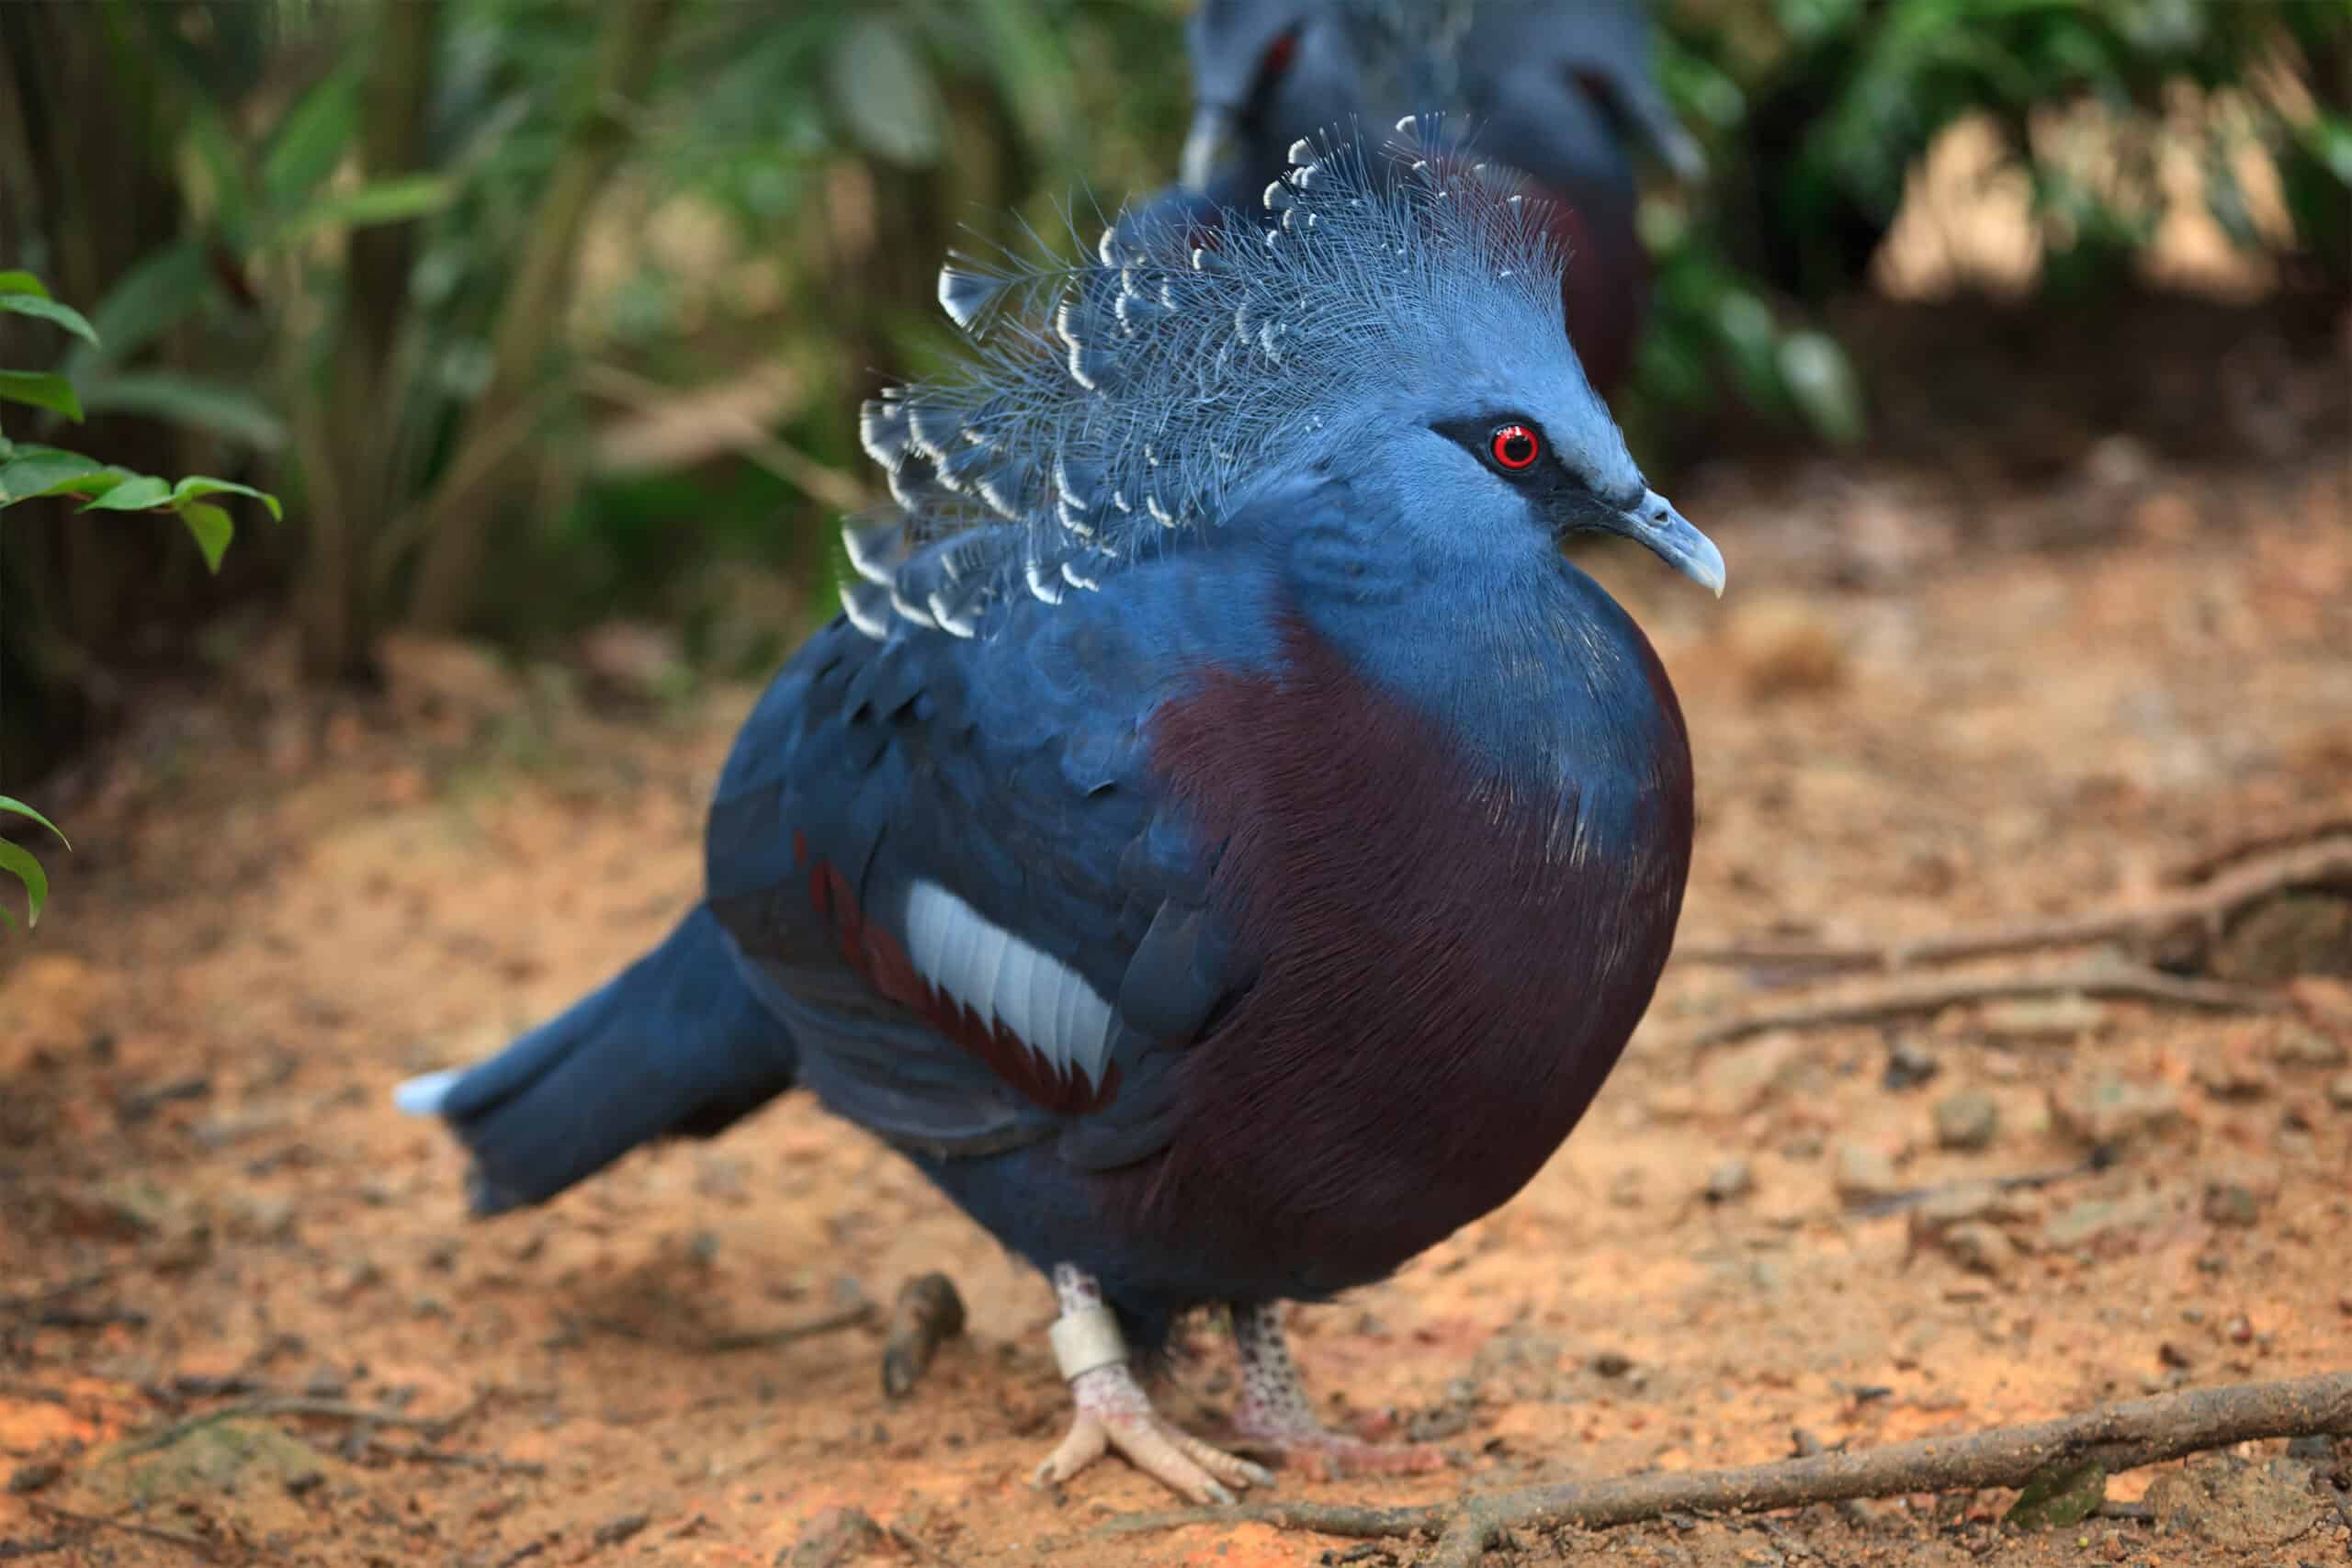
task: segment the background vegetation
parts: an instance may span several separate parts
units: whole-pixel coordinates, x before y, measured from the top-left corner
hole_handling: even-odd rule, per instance
[[[1175,0],[241,0],[215,3],[0,6],[0,268],[28,270],[88,314],[90,342],[0,314],[0,361],[68,377],[87,416],[73,444],[132,474],[210,473],[283,496],[289,525],[254,532],[213,575],[199,549],[123,517],[33,500],[0,520],[0,784],[22,795],[103,721],[137,673],[241,646],[199,626],[294,627],[312,677],[363,681],[388,629],[459,630],[527,647],[618,618],[667,623],[689,659],[747,671],[773,660],[830,596],[832,516],[869,496],[853,434],[856,400],[888,372],[920,367],[943,342],[930,280],[959,225],[992,230],[1009,209],[1042,230],[1167,177],[1187,101]],[[1714,165],[1702,187],[1659,186],[1645,221],[1659,269],[1659,318],[1623,412],[1653,452],[1731,401],[1808,443],[1859,437],[1868,400],[1826,323],[1837,300],[1870,288],[1871,256],[1938,133],[1973,115],[1996,136],[2003,175],[2027,181],[2042,288],[2070,298],[2121,288],[2170,209],[2191,201],[2292,288],[2352,289],[2352,9],[2338,0],[1675,0],[1663,6],[1665,80]],[[6,434],[47,445],[65,414],[19,409]],[[2197,177],[2166,177],[2186,149]]]

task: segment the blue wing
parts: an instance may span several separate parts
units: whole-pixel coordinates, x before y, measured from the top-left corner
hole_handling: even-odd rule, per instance
[[[1204,665],[1265,667],[1274,657],[1268,571],[1243,533],[1221,528],[1106,575],[1098,591],[1063,592],[1055,604],[1014,588],[973,612],[969,637],[885,609],[835,621],[818,633],[774,682],[745,725],[718,787],[707,838],[709,899],[760,995],[792,1025],[804,1079],[837,1111],[903,1145],[967,1156],[1058,1137],[1064,1157],[1095,1168],[1131,1162],[1162,1147],[1170,1133],[1169,1067],[1250,975],[1207,896],[1217,847],[1202,841],[1155,789],[1148,770],[1148,720]]]

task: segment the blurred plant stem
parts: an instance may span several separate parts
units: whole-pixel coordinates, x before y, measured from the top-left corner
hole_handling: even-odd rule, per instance
[[[490,378],[464,422],[455,457],[424,504],[428,521],[410,618],[426,629],[451,630],[461,625],[473,606],[487,539],[519,445],[505,432],[529,399],[545,354],[560,328],[582,234],[597,197],[617,168],[633,131],[625,119],[650,84],[677,0],[623,0],[607,8],[594,54],[586,93],[578,102],[493,334]]]
[[[296,404],[296,433],[309,470],[311,530],[305,591],[299,604],[305,665],[314,676],[341,680],[360,672],[371,648],[378,608],[370,548],[405,487],[396,472],[400,431],[384,411],[399,407],[393,374],[419,226],[412,220],[361,228],[349,236],[347,295],[329,371],[334,386],[330,396]],[[377,9],[375,62],[366,85],[359,151],[362,175],[370,181],[397,178],[424,167],[427,110],[444,7],[441,0],[381,0]]]

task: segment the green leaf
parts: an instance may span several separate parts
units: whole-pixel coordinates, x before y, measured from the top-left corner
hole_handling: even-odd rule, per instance
[[[175,243],[141,260],[123,275],[90,312],[90,319],[104,345],[100,351],[77,345],[60,369],[77,382],[101,364],[125,361],[136,355],[161,333],[187,318],[214,285],[201,242],[192,240]]]
[[[139,511],[171,504],[173,488],[161,478],[149,475],[130,475],[86,503],[83,510]]]
[[[19,800],[0,794],[0,812],[20,816],[31,819],[49,830],[70,851],[71,845],[65,835],[48,818],[37,809]]]
[[[2094,1514],[2104,1500],[2107,1472],[2096,1460],[2073,1464],[2062,1460],[2052,1462],[2031,1476],[2003,1521],[2020,1530],[2071,1528]]]
[[[1858,378],[1844,350],[1831,337],[1815,331],[1792,333],[1779,344],[1776,356],[1779,374],[1792,399],[1818,433],[1834,443],[1849,446],[1862,438],[1866,418]]]
[[[874,156],[907,167],[927,167],[938,160],[942,148],[942,110],[935,85],[900,28],[888,17],[869,14],[857,17],[842,30],[828,65],[828,83],[836,111],[854,141]]]
[[[266,506],[274,520],[283,521],[282,506],[275,495],[243,484],[200,476],[183,478],[173,489],[170,499],[175,505],[215,494],[235,494],[259,501]]]
[[[83,339],[95,347],[98,343],[98,337],[88,321],[76,310],[52,299],[25,292],[0,292],[0,312],[21,314],[50,321]]]
[[[456,194],[456,185],[443,175],[416,175],[380,181],[351,190],[331,194],[283,220],[270,237],[280,242],[316,229],[337,225],[356,228],[405,220],[429,214],[447,205]]]
[[[112,473],[107,465],[81,455],[50,448],[17,447],[6,461],[0,461],[0,508],[41,496],[54,495],[76,489],[90,478]],[[109,479],[99,490],[111,487],[116,480]]]
[[[0,870],[15,875],[26,887],[28,904],[28,925],[37,925],[48,895],[48,879],[40,864],[29,852],[11,841],[0,838]],[[61,830],[38,810],[15,798],[0,795],[0,812],[24,817],[42,826],[70,851],[72,846]],[[0,916],[14,925],[14,917],[0,908]]]
[[[44,299],[49,298],[49,290],[31,272],[18,270],[0,271],[0,295],[28,295]]]
[[[39,862],[31,853],[14,842],[0,839],[0,871],[14,874],[24,886],[28,902],[28,925],[37,925],[48,895],[48,878]],[[13,926],[14,916],[0,908],[0,918],[6,918]]]
[[[155,417],[181,426],[208,430],[237,439],[263,452],[282,448],[288,434],[283,422],[260,400],[240,389],[170,371],[128,371],[97,375],[80,388],[84,408],[92,412],[129,412]]]
[[[177,502],[175,508],[204,556],[209,570],[217,573],[220,560],[233,536],[233,523],[226,510],[207,502],[190,500]]]
[[[266,198],[273,207],[282,210],[303,198],[334,171],[355,142],[358,118],[360,73],[356,62],[334,70],[300,96],[279,121],[262,163],[261,180]]]
[[[84,416],[72,382],[62,375],[47,372],[0,369],[0,400],[13,401],[53,411],[78,423]]]

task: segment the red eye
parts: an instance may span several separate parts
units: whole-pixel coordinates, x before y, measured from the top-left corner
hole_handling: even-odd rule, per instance
[[[1266,51],[1261,62],[1261,75],[1267,78],[1277,76],[1285,72],[1294,62],[1298,47],[1297,33],[1294,30],[1278,37]]]
[[[1498,427],[1490,435],[1490,452],[1495,461],[1505,469],[1515,471],[1524,470],[1535,463],[1541,452],[1540,440],[1532,431],[1523,423],[1512,423]]]

